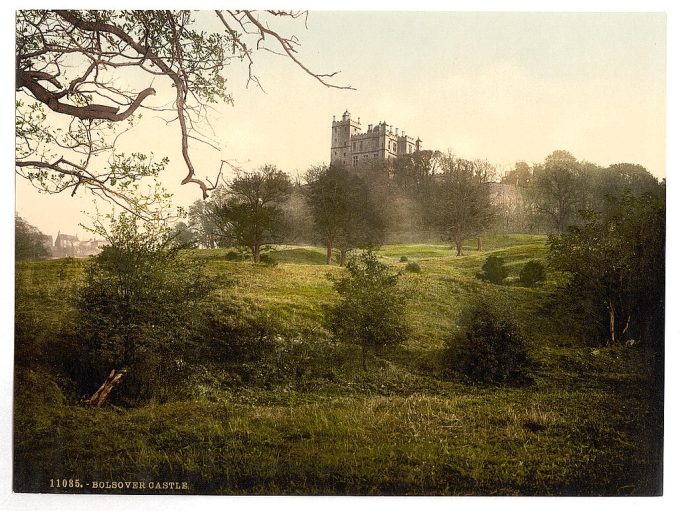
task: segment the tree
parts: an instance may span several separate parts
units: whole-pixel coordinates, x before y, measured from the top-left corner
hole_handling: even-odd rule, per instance
[[[218,230],[212,210],[213,204],[222,202],[226,193],[224,186],[220,185],[214,191],[209,201],[197,200],[190,205],[188,210],[187,217],[188,225],[194,234],[197,242],[200,246],[210,249],[215,248],[219,246],[220,239]]]
[[[15,215],[15,261],[22,261],[43,259],[49,257],[50,253],[45,243],[46,237],[43,233],[18,215]]]
[[[269,243],[279,242],[283,226],[281,205],[291,191],[291,184],[289,176],[272,165],[266,165],[254,172],[243,172],[228,185],[226,199],[221,203],[212,203],[212,214],[220,236],[229,240],[238,246],[246,248],[251,253],[254,262],[259,263],[262,246]]]
[[[405,339],[407,332],[404,316],[405,296],[398,288],[398,274],[392,274],[388,266],[380,263],[374,252],[369,249],[349,258],[346,275],[340,278],[328,277],[332,280],[334,290],[342,297],[339,303],[326,309],[326,321],[330,330],[337,338],[348,342],[360,344],[362,349],[362,367],[366,370],[366,353],[368,348],[377,348],[397,344]]]
[[[551,236],[549,240],[551,264],[570,275],[570,280],[564,292],[564,299],[579,304],[579,312],[584,321],[595,318],[595,334],[606,336],[608,345],[619,343],[629,337],[644,338],[652,342],[661,342],[663,338],[665,256],[665,206],[663,198],[653,194],[643,194],[637,198],[628,191],[621,196],[609,199],[605,212],[583,211],[584,222],[583,226],[573,226],[562,236]]]
[[[16,172],[41,189],[55,193],[69,190],[73,195],[81,187],[139,213],[139,200],[133,196],[139,179],[158,176],[168,162],[165,158],[158,161],[140,151],[125,155],[116,150],[116,138],[122,129],[130,129],[142,111],[154,112],[179,126],[178,140],[186,170],[182,184],[192,183],[200,187],[204,199],[217,182],[198,176],[191,155],[190,144],[197,141],[216,146],[202,131],[208,105],[219,102],[232,103],[233,98],[226,88],[225,68],[232,62],[245,61],[248,66],[248,83],[260,84],[253,70],[256,51],[263,51],[282,55],[326,87],[351,88],[332,84],[329,80],[335,75],[312,72],[298,57],[299,39],[294,35],[285,35],[276,28],[288,19],[304,18],[306,13],[291,11],[220,10],[213,12],[126,10],[115,11],[77,10],[20,10],[16,19]],[[169,107],[160,97],[165,92],[175,95]],[[159,101],[152,100],[160,90]]]
[[[482,232],[492,224],[495,212],[490,200],[489,190],[485,178],[485,173],[480,173],[480,167],[476,166],[473,162],[455,157],[450,154],[442,159],[442,169],[443,173],[435,189],[429,215],[445,236],[455,244],[457,256],[462,255],[462,245],[465,240],[479,236]]]
[[[326,263],[331,265],[333,248],[338,248],[340,252],[340,264],[344,266],[347,252],[354,248],[374,246],[381,242],[384,234],[384,224],[365,182],[355,174],[351,173],[340,164],[333,163],[329,166],[312,167],[307,173],[308,199],[314,222],[314,230],[326,247]]]
[[[545,158],[544,164],[535,166],[530,186],[534,206],[540,216],[548,220],[551,226],[560,233],[565,232],[570,222],[574,220],[580,207],[586,207],[579,199],[585,187],[581,176],[579,163],[568,151],[555,151]]]
[[[191,354],[190,344],[198,325],[196,310],[209,294],[212,286],[200,263],[178,257],[178,250],[171,248],[171,231],[164,222],[143,222],[133,215],[124,213],[116,218],[109,215],[110,227],[98,219],[93,230],[110,244],[89,261],[85,274],[85,283],[77,299],[78,316],[76,337],[84,346],[83,364],[79,367],[80,375],[76,378],[84,390],[93,391],[110,371],[127,370],[122,388],[123,395],[134,400],[155,397],[163,400],[180,389]]]
[[[500,181],[505,184],[510,184],[518,187],[525,188],[528,186],[532,176],[532,172],[530,167],[525,161],[517,161],[514,168],[506,173]]]
[[[194,247],[197,243],[195,235],[185,222],[179,221],[173,227],[170,233],[170,243],[172,247],[181,249]]]

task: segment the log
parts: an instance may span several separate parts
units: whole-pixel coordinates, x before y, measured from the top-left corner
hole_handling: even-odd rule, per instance
[[[88,406],[94,406],[99,407],[103,405],[114,388],[119,385],[126,373],[126,369],[122,369],[121,371],[116,371],[116,369],[112,369],[112,370],[104,382],[94,394],[88,399],[84,400],[84,404]]]

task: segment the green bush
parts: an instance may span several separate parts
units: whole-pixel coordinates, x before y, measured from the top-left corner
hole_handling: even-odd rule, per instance
[[[420,273],[421,269],[419,264],[415,262],[409,262],[405,267],[405,271],[407,272],[416,273]]]
[[[529,361],[525,342],[514,322],[496,309],[491,300],[481,300],[463,312],[458,328],[449,339],[446,354],[446,365],[458,373],[466,382],[485,384],[521,384],[529,381],[528,374]]]
[[[129,404],[153,398],[159,400],[170,399],[180,391],[190,368],[190,360],[193,356],[192,342],[200,323],[195,313],[212,288],[200,262],[179,256],[178,250],[168,248],[172,237],[166,227],[144,224],[132,215],[122,214],[116,219],[112,219],[110,229],[102,231],[110,243],[100,254],[92,258],[85,272],[85,283],[77,299],[78,318],[75,336],[84,347],[80,356],[84,364],[74,376],[83,393],[91,393],[99,386],[112,369],[127,369],[125,380],[117,389],[115,394]]]
[[[399,260],[401,261],[399,262],[408,262],[408,257],[406,255],[402,255]]]
[[[401,342],[406,338],[406,324],[404,318],[405,295],[398,289],[398,274],[390,273],[389,267],[379,262],[374,252],[369,249],[351,257],[347,265],[347,274],[340,278],[329,277],[341,298],[340,302],[326,309],[326,322],[329,329],[337,339],[360,344],[362,348],[362,367],[366,369],[366,352],[368,348],[379,348]]]
[[[508,275],[508,270],[504,265],[504,261],[501,257],[493,255],[489,255],[482,266],[482,272],[477,274],[477,278],[496,284],[501,284]]]
[[[540,261],[532,260],[525,264],[520,272],[519,279],[524,286],[532,287],[539,282],[545,281],[546,278],[544,265]]]

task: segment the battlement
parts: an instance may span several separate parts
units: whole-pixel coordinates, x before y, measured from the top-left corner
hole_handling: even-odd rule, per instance
[[[422,142],[419,138],[415,140],[397,127],[389,124],[385,121],[368,125],[366,131],[362,131],[360,118],[353,120],[349,111],[345,110],[340,121],[333,115],[331,146],[331,161],[341,161],[347,166],[355,167],[371,161],[395,158],[400,155],[413,153],[422,149]]]

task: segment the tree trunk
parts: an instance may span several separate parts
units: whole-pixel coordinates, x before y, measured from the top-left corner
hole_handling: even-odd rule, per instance
[[[609,312],[610,334],[610,340],[609,344],[615,345],[617,339],[615,327],[616,327],[616,314],[614,306],[611,300],[609,302]]]
[[[253,248],[253,259],[255,263],[259,263],[260,261],[260,246],[258,245],[254,245]]]
[[[459,256],[463,255],[462,248],[463,243],[462,240],[457,240],[455,241],[456,251],[457,251],[456,255]]]
[[[330,265],[332,261],[332,252],[333,246],[332,241],[327,241],[326,248],[326,265]]]
[[[340,266],[345,266],[346,262],[347,249],[341,249],[340,252]]]
[[[84,401],[84,405],[99,407],[103,405],[112,391],[121,381],[126,373],[126,369],[119,371],[113,369],[104,382],[94,394],[88,399]]]
[[[482,249],[482,242],[481,237],[477,237],[477,251],[481,251]]]

